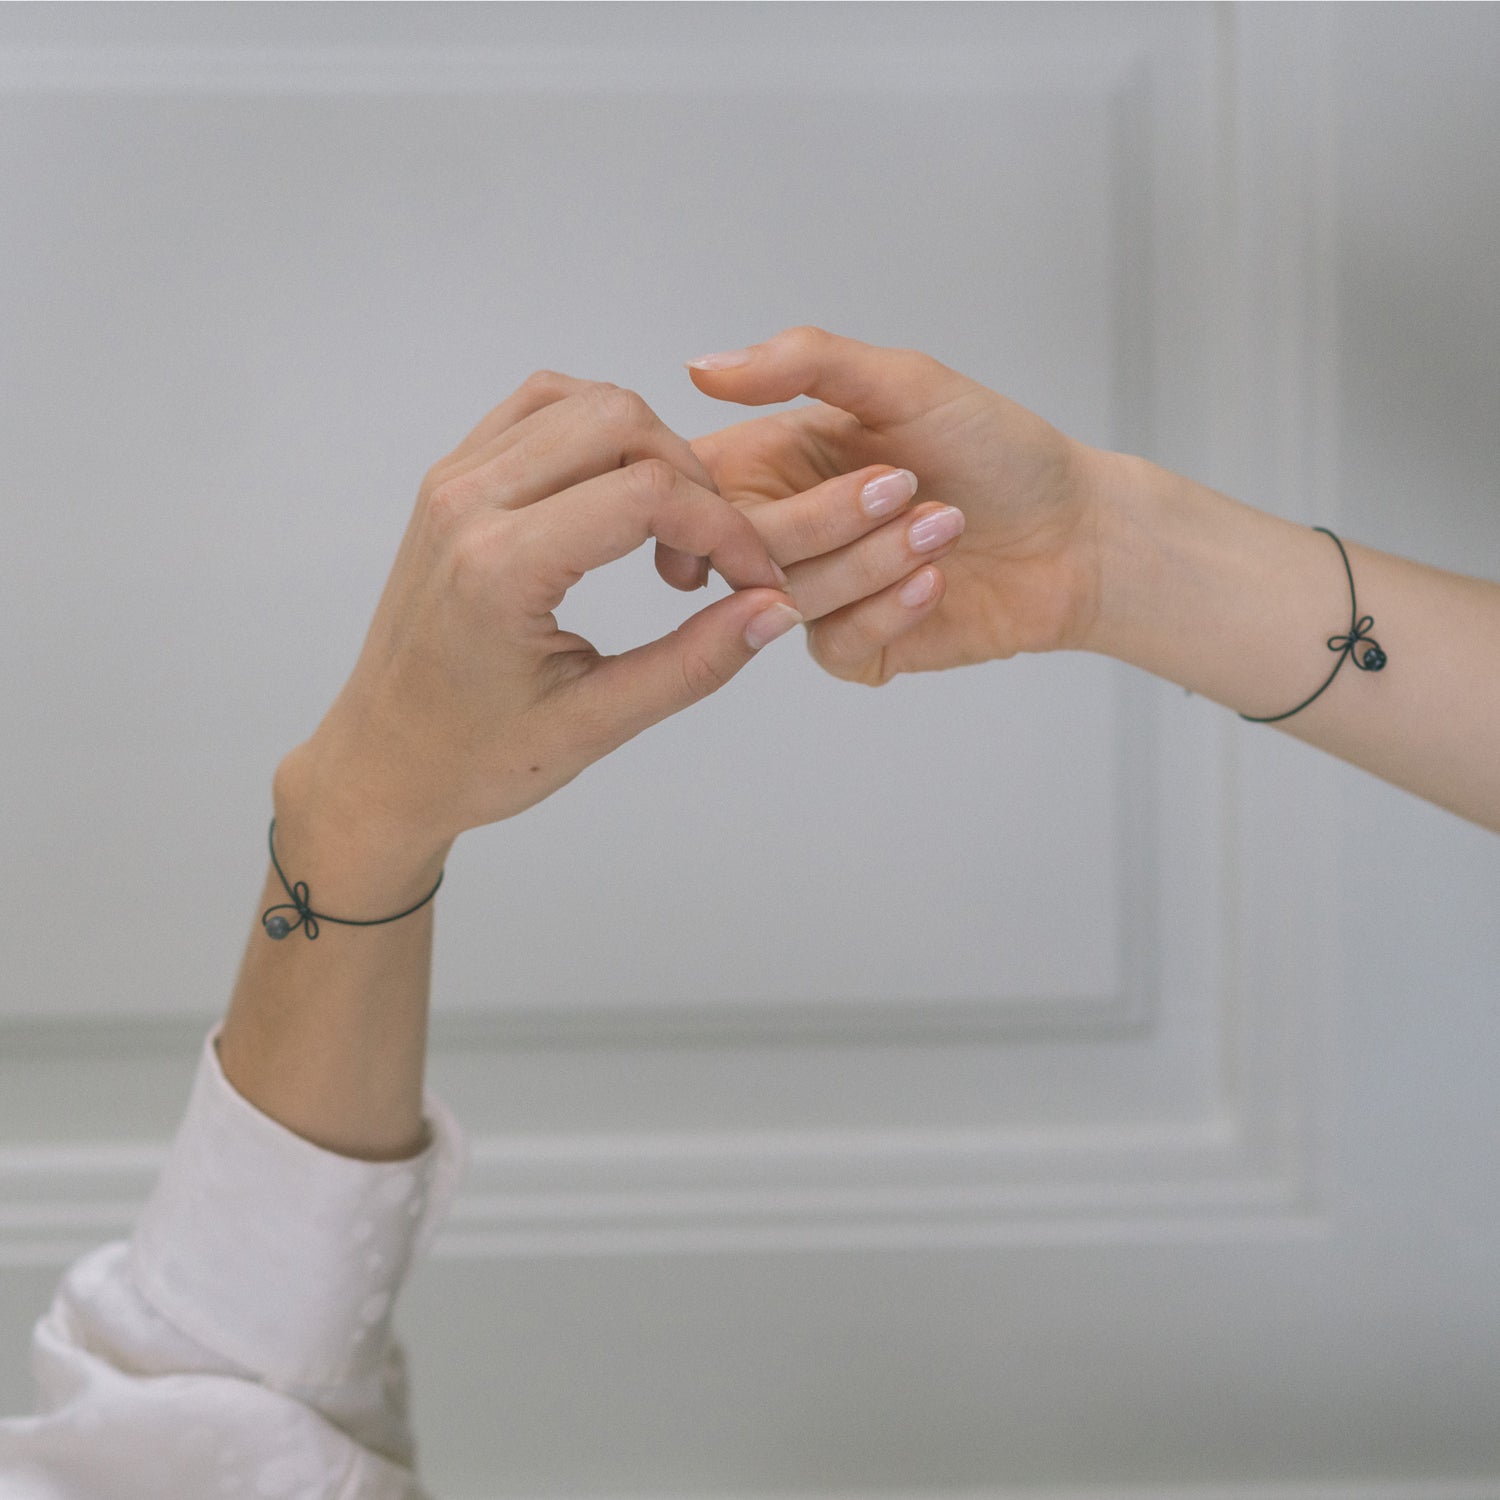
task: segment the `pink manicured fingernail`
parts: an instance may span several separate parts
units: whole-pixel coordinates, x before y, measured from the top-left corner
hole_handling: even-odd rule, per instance
[[[749,349],[740,349],[709,354],[687,362],[689,367],[710,370],[717,370],[735,367],[749,362],[753,355],[753,351]]]
[[[917,486],[916,475],[903,469],[871,481],[862,488],[860,497],[862,507],[868,516],[876,517],[888,514],[898,509],[915,494]]]
[[[800,613],[789,605],[777,603],[758,614],[750,622],[745,631],[745,639],[750,648],[757,651],[801,622],[803,618]]]
[[[907,581],[899,592],[898,597],[902,605],[909,608],[915,608],[928,602],[936,592],[938,579],[935,571],[926,567]]]
[[[965,519],[961,511],[953,507],[946,507],[939,511],[925,516],[913,523],[909,531],[909,543],[914,551],[932,550],[953,540],[964,531]]]

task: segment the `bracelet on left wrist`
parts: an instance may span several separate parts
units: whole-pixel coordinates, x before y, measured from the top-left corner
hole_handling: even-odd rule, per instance
[[[270,824],[268,840],[271,861],[288,899],[281,903],[275,903],[262,913],[262,924],[270,939],[281,941],[300,926],[309,941],[319,937],[322,923],[329,922],[339,926],[368,927],[388,924],[412,915],[432,900],[441,886],[444,872],[440,871],[435,882],[426,895],[399,911],[380,918],[357,918],[337,916],[327,911],[318,911],[313,907],[310,887],[306,881],[290,882],[275,852],[275,817]]]
[[[283,873],[281,885],[307,887],[306,903],[314,912],[331,914],[347,922],[379,922],[423,900],[439,881],[452,843],[391,819],[374,796],[363,792],[359,778],[351,772],[334,776],[326,762],[315,761],[301,746],[280,763],[273,781],[274,855]]]

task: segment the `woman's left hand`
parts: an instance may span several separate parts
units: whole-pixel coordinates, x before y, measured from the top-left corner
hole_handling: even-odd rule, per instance
[[[785,464],[798,447],[776,432],[777,417],[767,417],[693,441],[693,449],[712,470],[714,486],[748,518],[788,580],[786,587],[811,634],[825,621],[857,606],[861,626],[891,641],[924,620],[943,598],[947,581],[937,564],[952,552],[966,525],[962,511],[939,501],[912,501],[920,482],[910,471],[878,463],[840,473],[836,465],[806,466],[789,478]],[[682,590],[702,587],[708,578],[707,560],[690,556],[658,542],[656,567],[665,580]]]

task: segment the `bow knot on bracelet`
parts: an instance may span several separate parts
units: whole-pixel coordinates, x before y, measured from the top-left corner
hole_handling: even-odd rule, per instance
[[[263,928],[271,939],[282,940],[300,925],[308,939],[318,938],[321,922],[332,922],[344,926],[361,927],[387,924],[412,914],[432,900],[443,881],[443,871],[427,895],[404,910],[389,917],[377,919],[351,919],[316,913],[311,909],[309,885],[304,881],[288,882],[275,851],[275,820],[273,816],[268,832],[268,846],[272,864],[291,901],[270,907],[262,914]],[[291,923],[280,912],[295,911],[298,919]]]
[[[1368,634],[1373,627],[1373,616],[1366,615],[1355,622],[1349,634],[1329,638],[1327,643],[1329,650],[1348,653],[1360,670],[1377,671],[1386,666],[1387,658],[1383,650]],[[1362,655],[1355,649],[1362,640],[1369,645]]]
[[[283,939],[300,925],[304,927],[305,934],[310,940],[318,937],[318,921],[310,906],[310,892],[306,882],[299,881],[288,889],[293,901],[269,908],[262,918],[265,929],[270,937],[277,940]],[[297,921],[291,923],[283,916],[274,914],[292,909],[298,913]]]

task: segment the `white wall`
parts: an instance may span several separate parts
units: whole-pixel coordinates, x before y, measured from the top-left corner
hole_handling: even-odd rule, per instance
[[[1500,19],[1492,7],[851,6],[10,7],[0,12],[0,742],[5,974],[0,1030],[0,1396],[25,1405],[25,1333],[65,1256],[127,1225],[178,1109],[197,1037],[225,1000],[260,880],[270,768],[312,726],[352,663],[423,469],[537,364],[630,383],[690,436],[729,418],[686,386],[679,361],[802,321],[931,350],[1094,442],[1142,451],[1270,508],[1438,564],[1498,575]],[[476,1137],[470,1186],[404,1305],[429,1481],[442,1496],[972,1489],[1301,1486],[1296,1493],[1500,1496],[1499,843],[1446,814],[1168,686],[1094,659],[1027,660],[865,692],[827,682],[788,644],[699,711],[654,731],[526,818],[461,840],[441,899],[435,1077]],[[676,618],[629,561],[585,591],[572,618],[610,647]]]

